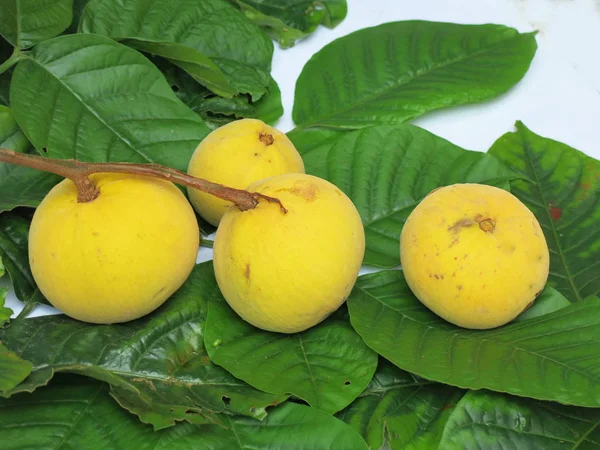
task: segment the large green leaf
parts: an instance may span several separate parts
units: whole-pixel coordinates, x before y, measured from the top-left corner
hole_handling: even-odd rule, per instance
[[[534,212],[544,232],[551,256],[549,283],[572,301],[579,301],[588,296],[600,294],[600,162],[562,143],[536,135],[518,121],[516,132],[505,134],[490,148],[490,153],[502,160],[520,175],[521,179],[511,182],[511,191]]]
[[[345,129],[355,129],[379,123],[396,123],[406,121],[430,111],[449,106],[482,101],[503,93],[520,80],[526,72],[537,48],[534,34],[520,34],[514,29],[498,25],[465,25],[418,21],[406,21],[385,24],[357,31],[327,45],[309,60],[297,81],[293,114],[294,122],[304,127],[323,126]]]
[[[348,133],[341,133],[330,136],[324,133],[327,138],[319,145],[307,145],[313,141],[304,139],[301,132],[291,133],[303,158],[307,173],[324,178],[335,184],[349,196],[359,211],[365,228],[366,240],[365,264],[382,267],[392,267],[400,264],[399,238],[404,223],[414,208],[429,192],[440,186],[461,182],[483,183],[506,187],[514,174],[492,156],[477,152],[466,151],[443,139],[415,126],[403,124],[376,126]],[[311,138],[314,132],[308,131]]]
[[[425,381],[399,369],[382,359],[373,380],[362,396],[337,416],[361,433],[371,449],[378,450],[387,446],[392,450],[430,450],[437,447],[447,420],[457,401],[464,395],[464,391],[451,387]]]
[[[29,267],[28,248],[29,221],[17,214],[4,212],[0,216],[0,256],[7,271],[11,279],[15,293],[17,298],[24,303],[24,306],[28,312],[38,303],[47,303],[37,286]]]
[[[61,315],[14,321],[0,332],[0,338],[10,350],[33,363],[33,375],[39,374],[39,384],[45,384],[54,372],[75,372],[111,383],[111,393],[124,407],[138,414],[143,421],[161,428],[183,419],[195,422],[222,412],[241,414],[261,418],[266,415],[266,407],[284,400],[284,396],[270,395],[257,391],[210,362],[203,343],[204,325],[208,300],[215,289],[212,263],[205,263],[197,266],[181,289],[162,307],[154,313],[135,321],[124,324],[100,326],[83,323]],[[30,390],[36,386],[26,383],[25,389]]]
[[[485,331],[461,329],[443,320],[426,308],[412,293],[400,271],[383,271],[360,277],[348,301],[352,325],[370,347],[400,368],[432,380],[464,388],[479,389],[484,388],[544,400],[552,400],[567,404],[592,407],[600,407],[600,299],[593,297],[550,314]]]
[[[11,103],[16,120],[32,143],[51,157],[98,161],[155,162],[182,170],[186,169],[193,151],[209,130],[199,117],[177,99],[161,72],[147,59],[136,51],[103,36],[77,34],[62,36],[39,44],[29,54],[28,58],[20,62],[14,72],[11,85]]]
[[[0,397],[12,389],[24,380],[28,376],[32,369],[32,364],[29,362],[22,359],[13,352],[10,351],[0,342]]]
[[[590,450],[600,448],[600,410],[579,408],[550,403],[512,397],[491,392],[468,392],[457,404],[448,421],[439,449],[448,450],[479,450],[483,449],[506,450],[520,449],[551,450]]]
[[[29,48],[44,40],[51,38],[61,33],[71,24],[73,0],[1,0],[0,5],[0,34],[14,47],[21,49]]]
[[[301,333],[289,334],[274,333],[257,329],[243,320],[229,307],[216,287],[210,302],[205,334],[205,344],[212,361],[222,366],[235,376],[264,391],[276,394],[292,394],[308,402],[311,406],[333,413],[349,405],[369,384],[377,365],[377,354],[368,348],[347,322],[334,315],[319,325]]]
[[[18,206],[25,206],[36,207],[50,190],[61,178],[56,175],[27,168],[22,166],[0,163],[0,212],[13,209]],[[0,148],[8,149],[20,152],[35,152],[30,143],[20,129],[14,118],[10,109],[4,106],[0,106]]]
[[[6,400],[0,400],[0,432],[2,439],[0,446],[3,450],[48,449],[66,448],[103,450],[124,449],[149,450],[217,450],[283,448],[287,450],[366,450],[366,446],[358,434],[342,422],[320,411],[289,402],[273,410],[264,421],[240,417],[225,417],[223,426],[180,424],[167,430],[155,431],[118,407],[109,396],[107,386],[103,383],[79,377],[58,377],[57,381],[32,395],[21,394]]]
[[[247,17],[262,28],[284,48],[292,47],[296,41],[304,38],[311,33],[321,24],[331,28],[335,27],[346,17],[347,11],[346,0],[322,0],[318,1],[308,0],[301,1],[293,0],[233,0]]]
[[[283,115],[283,108],[281,100],[281,93],[277,84],[272,78],[267,93],[253,103],[248,95],[239,95],[232,98],[225,98],[216,95],[206,88],[195,81],[191,76],[181,69],[163,60],[156,58],[154,62],[161,69],[177,96],[188,106],[200,115],[207,124],[216,127],[240,118],[255,118],[271,124],[278,120]]]
[[[229,97],[239,93],[248,93],[257,101],[266,91],[270,79],[269,75],[273,50],[273,42],[226,0],[177,0],[166,2],[157,2],[153,0],[132,0],[124,9],[121,0],[91,0],[85,8],[80,25],[80,31],[108,36],[118,40],[125,40],[126,44],[149,53],[167,58],[184,69],[198,81],[219,95]]]

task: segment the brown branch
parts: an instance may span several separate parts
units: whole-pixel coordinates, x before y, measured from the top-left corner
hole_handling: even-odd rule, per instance
[[[156,164],[108,163],[88,163],[75,160],[62,160],[15,152],[7,149],[0,149],[0,162],[20,165],[56,174],[70,179],[75,183],[78,190],[78,201],[82,203],[89,202],[97,198],[99,192],[89,179],[89,175],[96,173],[119,173],[146,176],[166,180],[194,188],[235,204],[239,209],[243,211],[255,208],[258,204],[260,199],[278,204],[282,212],[287,213],[287,210],[278,199],[254,192],[254,193],[229,187],[191,176],[183,172],[164,166]]]

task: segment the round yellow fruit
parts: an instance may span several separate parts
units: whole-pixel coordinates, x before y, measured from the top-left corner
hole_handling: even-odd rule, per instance
[[[303,174],[287,174],[260,181],[250,186],[249,190],[279,199],[288,211],[285,215],[277,204],[261,200],[257,207],[243,212],[236,208],[229,209],[224,216],[218,229],[214,244],[214,265],[217,282],[227,302],[244,320],[263,330],[286,333],[300,332],[319,323],[338,308],[347,298],[357,278],[364,254],[365,238],[360,216],[350,199],[334,185],[320,178]]]
[[[490,186],[474,184],[456,184],[435,190],[416,207],[407,220],[402,231],[400,242],[401,264],[407,283],[420,301],[435,313],[450,322],[462,327],[476,329],[488,329],[506,324],[526,309],[545,286],[549,270],[549,251],[540,225],[530,210],[509,192]]]
[[[77,203],[77,188],[71,180],[64,180],[51,190],[36,210],[29,233],[29,257],[32,273],[41,292],[52,304],[70,317],[87,322],[103,324],[129,321],[141,317],[157,308],[182,285],[195,265],[199,242],[199,230],[193,210],[181,191],[172,183],[152,178],[112,174],[97,174],[89,177],[100,193],[96,199],[87,203]]]
[[[301,157],[292,143],[285,134],[259,120],[253,119],[242,119],[228,124],[213,131],[197,147],[191,159],[187,174],[238,189],[245,189],[253,182],[277,175],[289,173],[304,173],[304,165]],[[233,204],[192,188],[188,188],[188,194],[195,210],[207,221],[217,227],[225,211]]]

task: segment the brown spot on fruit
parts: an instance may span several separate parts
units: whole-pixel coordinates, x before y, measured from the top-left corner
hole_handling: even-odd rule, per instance
[[[289,192],[300,197],[304,198],[307,202],[311,202],[315,200],[317,196],[318,190],[316,184],[309,182],[296,182],[293,188],[289,189]]]
[[[453,246],[458,244],[461,241],[457,238],[455,239],[453,239],[453,240],[449,246],[448,248],[454,247]]]
[[[492,233],[495,229],[495,222],[488,218],[480,221],[479,222],[479,228],[483,231],[487,233]]]
[[[448,228],[448,231],[452,231],[457,232],[462,228],[466,228],[472,226],[475,222],[469,219],[463,219],[458,221]]]
[[[456,273],[455,271],[452,275],[452,277],[456,277]]]
[[[549,210],[552,220],[557,221],[561,218],[562,214],[562,210],[559,208],[550,204],[550,210]]]
[[[244,277],[245,277],[248,283],[250,283],[250,264],[248,263],[247,262],[244,273]]]
[[[267,146],[269,146],[273,144],[274,142],[274,138],[272,134],[266,133],[260,133],[259,136],[259,140],[264,144]]]
[[[457,285],[457,288],[459,291],[462,290],[462,285]]]
[[[435,279],[439,279],[439,276],[436,274],[434,275]]]

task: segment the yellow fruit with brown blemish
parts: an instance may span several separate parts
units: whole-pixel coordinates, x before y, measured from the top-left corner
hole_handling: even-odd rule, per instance
[[[511,193],[495,187],[475,184],[456,184],[435,190],[416,207],[407,220],[402,231],[400,242],[401,264],[407,283],[420,301],[434,312],[448,321],[465,328],[488,329],[504,325],[528,308],[545,285],[549,270],[549,251],[541,228],[533,213]]]
[[[278,205],[261,200],[257,208],[241,212],[238,208],[230,208],[225,214],[218,229],[214,244],[214,265],[217,282],[227,302],[246,321],[264,330],[287,333],[299,332],[318,324],[341,305],[349,294],[356,280],[364,256],[365,242],[364,231],[360,217],[354,205],[342,191],[328,181],[306,174],[290,174],[273,177],[250,185],[249,190],[279,199],[288,211],[285,215]]]
[[[199,145],[192,156],[187,174],[238,189],[244,189],[253,182],[277,175],[289,173],[304,173],[304,165],[301,157],[292,143],[285,134],[259,120],[253,119],[242,119],[223,126],[210,133]],[[187,188],[190,200],[196,210],[206,221],[217,226],[226,210],[232,205],[226,201],[192,188]]]
[[[78,193],[74,183],[67,179],[55,186],[44,199],[36,210],[29,233],[29,261],[34,278],[43,295],[56,307],[69,316],[82,321],[104,324],[129,321],[149,313],[158,307],[182,285],[195,265],[199,242],[199,229],[193,209],[180,190],[171,182],[145,177],[115,174],[94,174],[89,177],[100,192],[97,198],[87,203],[78,203]]]

